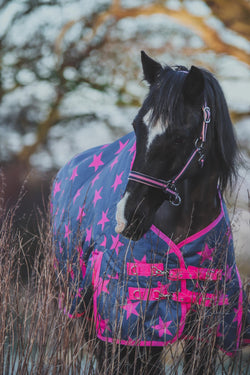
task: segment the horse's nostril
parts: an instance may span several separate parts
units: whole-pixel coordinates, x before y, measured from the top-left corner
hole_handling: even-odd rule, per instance
[[[117,225],[115,229],[115,230],[117,233],[121,233],[125,228],[127,224],[127,221],[125,217],[125,206],[126,206],[129,195],[129,194],[127,191],[124,196],[121,200],[117,205],[116,216]]]
[[[120,223],[122,222],[116,224],[118,225],[115,227],[116,234],[117,233],[119,234],[122,233],[125,228],[126,224],[125,226],[125,223]]]

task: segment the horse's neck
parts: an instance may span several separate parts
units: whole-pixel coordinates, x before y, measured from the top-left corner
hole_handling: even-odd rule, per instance
[[[157,211],[154,220],[154,224],[164,233],[175,242],[177,243],[194,234],[201,230],[211,223],[219,214],[220,210],[220,204],[217,192],[217,178],[210,178],[209,181],[205,181],[201,184],[198,185],[193,182],[186,181],[180,186],[180,190],[182,198],[182,202],[180,206],[176,207],[170,205],[168,201],[165,201]]]

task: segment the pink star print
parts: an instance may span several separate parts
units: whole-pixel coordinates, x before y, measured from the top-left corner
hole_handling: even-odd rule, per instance
[[[119,154],[126,146],[128,144],[129,140],[128,140],[123,144],[120,140],[119,143],[119,148],[117,152],[114,154]]]
[[[102,215],[102,219],[96,224],[101,225],[102,225],[102,230],[103,230],[106,223],[110,221],[107,217],[108,209],[107,209],[105,213],[103,210]]]
[[[70,237],[71,230],[69,229],[70,223],[67,225],[65,223],[65,234],[64,238],[67,238],[69,241],[69,235]]]
[[[134,258],[134,262],[137,263],[146,263],[146,256],[145,254],[141,260],[138,260]]]
[[[94,178],[91,183],[92,188],[94,184],[99,178],[100,176],[100,173],[98,173]]]
[[[117,272],[115,276],[108,275],[108,276],[110,279],[119,280],[119,276]]]
[[[98,155],[94,155],[92,163],[88,166],[90,167],[94,167],[95,171],[96,172],[98,168],[102,165],[104,165],[104,164],[101,159],[102,155],[102,153],[101,153],[97,156]]]
[[[118,163],[118,158],[117,155],[112,163],[111,162],[110,169],[112,170],[114,166],[114,165]]]
[[[81,224],[81,222],[83,217],[87,215],[85,214],[84,210],[85,204],[83,207],[79,207],[79,212],[77,218],[77,222],[79,220]]]
[[[82,188],[78,189],[73,199],[73,203],[75,203],[76,199],[80,196],[81,189]]]
[[[106,280],[101,279],[103,278],[99,278],[99,281],[97,289],[97,296],[99,296],[101,292],[108,293],[109,295],[109,290],[107,288],[108,285],[110,280],[106,279]]]
[[[69,273],[73,281],[74,279],[74,272],[72,266],[73,265],[69,265],[68,270],[67,269],[68,275]]]
[[[242,312],[242,307],[240,303],[238,309],[234,309],[235,315],[235,317],[233,321],[234,322],[238,321],[237,322],[241,320]]]
[[[128,337],[128,342],[127,340],[128,345],[134,346],[136,343],[137,342],[130,337]]]
[[[226,281],[230,280],[232,276],[232,268],[234,267],[229,267],[228,263],[226,266],[226,271],[224,272],[225,280]]]
[[[126,318],[127,319],[129,318],[131,314],[133,314],[139,316],[139,314],[136,310],[137,305],[141,302],[135,302],[134,304],[131,300],[127,300],[127,304],[121,307],[123,308],[123,309],[127,311]]]
[[[60,184],[61,186],[61,180],[58,184],[56,181],[54,189],[54,198],[56,194],[61,191]]]
[[[77,171],[78,166],[76,167],[75,167],[72,173],[70,180],[71,180],[75,181],[73,180],[78,176]]]
[[[129,150],[130,155],[131,154],[135,151],[136,151],[136,143],[135,141],[133,145]]]
[[[217,337],[223,337],[223,335],[220,331],[220,326],[221,328],[220,324],[217,328],[217,334],[216,332]]]
[[[102,199],[101,195],[100,194],[103,188],[102,186],[99,190],[95,190],[95,196],[93,201],[94,207],[95,207],[98,200]]]
[[[109,320],[107,319],[102,319],[100,315],[98,315],[97,324],[97,329],[102,335],[103,333],[106,329],[109,331],[111,331],[109,327],[108,328],[108,324]]]
[[[159,337],[162,337],[163,334],[171,335],[172,336],[171,332],[168,329],[169,325],[173,322],[172,321],[164,322],[163,321],[160,316],[159,318],[159,324],[154,326],[152,326],[152,328],[159,331]]]
[[[82,274],[82,275],[83,280],[86,274],[86,266],[85,262],[81,259],[79,259],[79,263],[81,268]]]
[[[115,192],[118,186],[118,185],[122,184],[122,182],[121,178],[124,172],[123,171],[120,175],[116,175],[115,181],[113,185],[110,187],[114,188],[114,192]]]
[[[91,242],[92,234],[92,227],[91,227],[88,229],[87,227],[86,232],[86,242]]]
[[[115,237],[112,235],[111,235],[113,243],[112,244],[111,249],[110,247],[111,251],[113,249],[115,249],[117,256],[119,252],[119,248],[122,246],[124,246],[124,244],[119,241],[119,235],[118,233],[116,237]]]
[[[204,250],[197,253],[198,254],[202,257],[201,262],[201,264],[206,260],[212,261],[213,257],[212,255],[215,249],[216,248],[209,248],[209,247],[206,243],[205,246]]]
[[[102,243],[99,245],[105,247],[106,248],[107,239],[105,235],[104,234],[104,239]]]
[[[77,249],[79,256],[80,257],[84,256],[83,255],[83,250],[81,246],[78,246]]]

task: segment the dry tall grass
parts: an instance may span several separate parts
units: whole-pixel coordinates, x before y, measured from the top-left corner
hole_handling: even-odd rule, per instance
[[[1,213],[0,242],[0,322],[1,326],[0,333],[0,374],[6,375],[47,374],[59,374],[63,375],[76,374],[98,374],[95,358],[97,344],[95,338],[93,325],[87,319],[70,320],[58,307],[58,296],[60,292],[56,283],[54,268],[54,257],[52,251],[52,243],[48,220],[41,218],[40,222],[39,239],[35,254],[32,270],[24,282],[20,276],[21,267],[26,266],[28,272],[28,260],[24,253],[22,234],[14,230],[14,224],[15,210],[10,210],[6,212],[2,209]],[[250,374],[250,362],[247,353],[241,352],[233,359],[229,359],[220,352],[215,368],[215,374],[236,374],[245,375]],[[182,374],[182,368],[184,345],[180,340],[176,344],[167,346],[163,360],[166,365],[166,374]],[[119,375],[119,347],[114,345],[111,351],[111,356],[104,356],[103,369],[102,374],[108,374],[116,368]],[[207,341],[205,349],[207,356],[206,360],[211,360],[211,355],[214,343],[212,338]],[[199,348],[200,344],[197,340],[197,349],[196,356],[199,355]],[[192,373],[195,374],[195,361]]]

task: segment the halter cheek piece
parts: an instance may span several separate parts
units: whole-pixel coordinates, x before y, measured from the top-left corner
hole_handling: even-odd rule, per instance
[[[198,162],[202,168],[205,160],[204,147],[206,142],[207,130],[208,125],[211,119],[211,114],[210,109],[205,102],[204,106],[202,106],[203,116],[203,120],[202,131],[200,137],[196,139],[195,144],[195,150],[194,150],[184,166],[178,174],[172,179],[168,181],[158,179],[142,173],[134,171],[130,172],[128,179],[148,186],[160,189],[168,196],[167,198],[173,206],[179,206],[181,203],[181,198],[178,192],[176,187],[176,183],[184,173],[187,169],[196,155],[196,153],[199,157]]]

